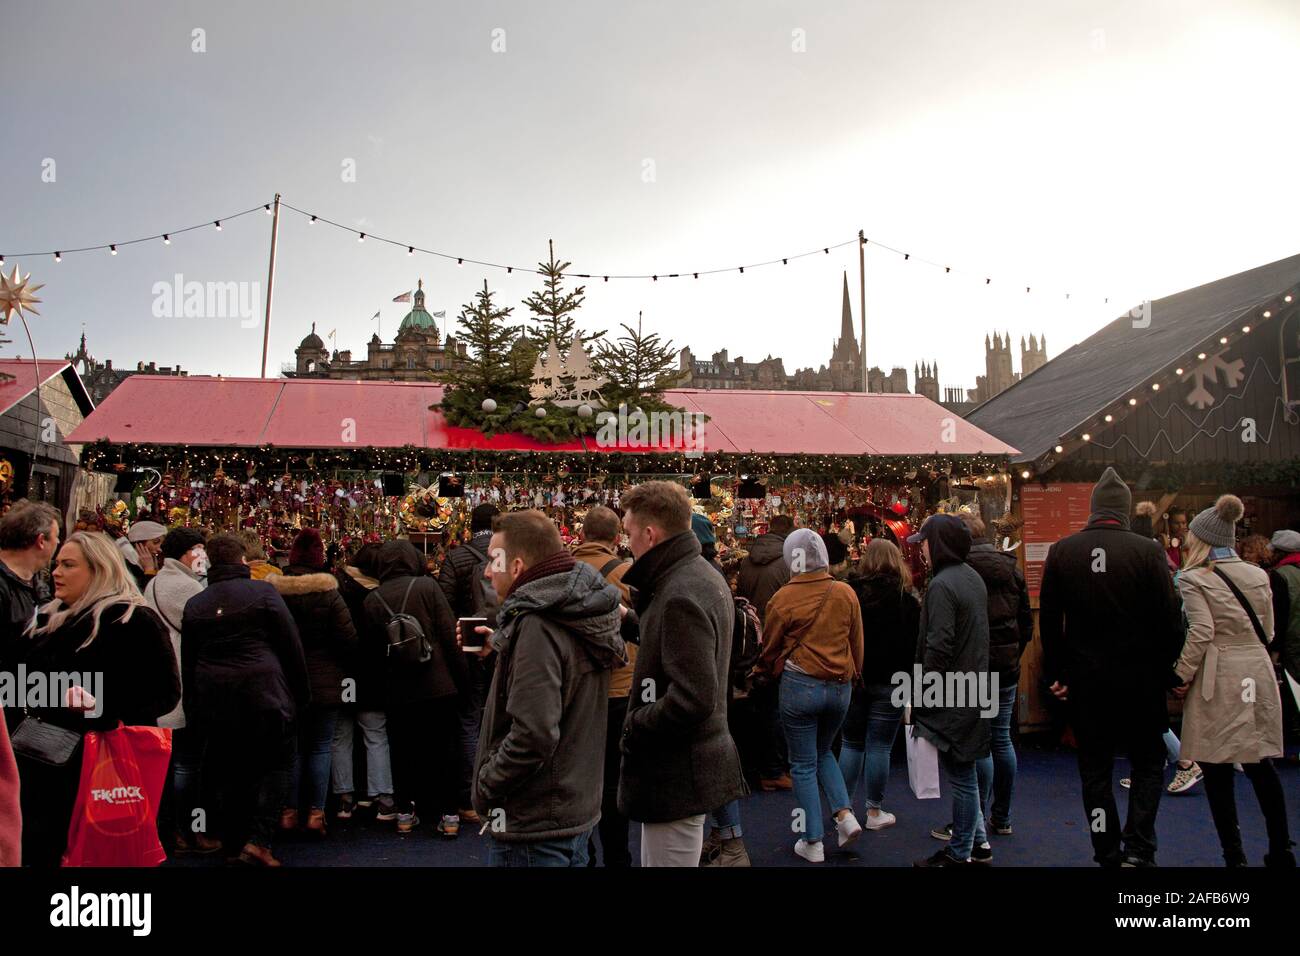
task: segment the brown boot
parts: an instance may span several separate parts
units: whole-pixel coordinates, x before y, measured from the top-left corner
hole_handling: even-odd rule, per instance
[[[223,844],[218,840],[210,837],[203,833],[195,833],[191,843],[192,851],[199,854],[210,854],[218,852],[223,848]]]
[[[312,808],[309,813],[308,819],[306,825],[307,832],[313,835],[321,837],[325,836],[326,832],[326,818],[325,811],[321,809]]]
[[[742,838],[723,839],[716,855],[701,865],[709,867],[751,867],[751,862]]]
[[[299,812],[295,809],[284,809],[281,814],[279,824],[280,829],[286,831],[297,830],[299,823]]]
[[[282,865],[272,854],[269,848],[259,846],[250,842],[245,844],[238,858],[239,862],[250,865],[270,867],[278,867]]]
[[[720,851],[723,841],[718,830],[715,828],[710,830],[702,845],[699,865],[702,867],[706,866],[715,865],[717,857]]]
[[[782,791],[789,791],[793,790],[793,784],[790,775],[787,773],[775,778],[768,778],[760,779],[760,789],[765,792]]]
[[[461,822],[469,824],[477,824],[481,823],[481,817],[473,808],[468,809],[460,809],[458,812]]]

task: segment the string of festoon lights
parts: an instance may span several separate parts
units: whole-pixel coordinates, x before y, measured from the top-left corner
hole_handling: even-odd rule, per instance
[[[569,273],[573,278],[608,281],[613,280],[658,281],[730,274],[744,275],[757,269],[780,266],[854,245],[877,248],[899,256],[905,261],[942,269],[944,273],[981,279],[984,286],[993,286],[994,278],[980,271],[957,268],[949,264],[915,255],[902,249],[868,237],[860,230],[858,235],[812,249],[775,258],[732,266],[704,268],[681,268],[622,273],[594,271]],[[507,273],[544,274],[539,268],[492,261],[428,248],[415,243],[358,230],[342,223],[291,205],[281,199],[278,205],[305,218],[310,225],[322,224],[350,234],[359,243],[370,241],[405,249],[408,256],[425,255],[456,262],[460,268],[467,264],[503,271]],[[175,237],[203,229],[222,231],[224,224],[263,210],[267,215],[273,214],[273,203],[265,203],[234,214],[142,237],[71,248],[16,253],[10,252],[0,253],[0,267],[4,266],[7,257],[14,259],[52,256],[57,264],[65,255],[106,251],[115,256],[125,247],[158,241],[169,246]],[[1034,283],[1023,283],[1025,294],[1033,294]],[[1075,301],[1071,291],[1060,293],[1068,301]],[[1021,282],[1006,284],[1018,290]],[[1109,296],[1100,296],[1105,304],[1109,304]]]

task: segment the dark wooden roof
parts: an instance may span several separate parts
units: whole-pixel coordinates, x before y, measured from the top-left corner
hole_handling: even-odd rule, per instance
[[[977,427],[1020,449],[1019,461],[1032,461],[1051,449],[1063,437],[1158,374],[1199,349],[1228,329],[1237,327],[1286,293],[1300,293],[1300,254],[1152,301],[1149,324],[1127,313],[970,412],[965,418]]]

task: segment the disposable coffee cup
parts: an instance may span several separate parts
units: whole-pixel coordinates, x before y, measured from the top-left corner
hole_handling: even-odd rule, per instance
[[[487,619],[483,617],[462,617],[458,619],[462,644],[462,651],[467,652],[480,652],[483,648],[483,635],[477,633],[475,629],[480,626],[487,626]]]

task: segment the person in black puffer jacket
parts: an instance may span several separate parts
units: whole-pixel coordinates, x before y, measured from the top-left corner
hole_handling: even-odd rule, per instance
[[[207,588],[186,602],[182,620],[181,664],[186,727],[199,729],[208,739],[209,779],[217,781],[222,793],[224,843],[231,852],[242,845],[241,862],[265,866],[280,866],[270,852],[277,817],[283,801],[284,769],[293,756],[295,719],[310,703],[310,685],[297,625],[283,599],[270,583],[251,580],[243,543],[235,534],[217,534],[205,544],[210,561]]]
[[[966,561],[983,579],[988,593],[989,667],[999,675],[999,697],[997,713],[990,724],[993,770],[992,779],[979,779],[984,814],[995,832],[1006,836],[1012,832],[1010,812],[1018,761],[1011,737],[1011,721],[1016,708],[1021,656],[1033,633],[1032,614],[1027,586],[1014,554],[997,550],[989,540],[983,520],[978,515],[962,514],[962,519],[970,530],[973,544]],[[988,764],[979,764],[978,769],[986,769]]]
[[[297,624],[303,645],[311,691],[311,704],[297,722],[298,743],[287,773],[286,804],[280,819],[281,830],[295,830],[299,823],[299,807],[307,810],[306,830],[321,837],[325,832],[325,802],[328,790],[334,731],[343,703],[355,701],[355,678],[348,676],[358,639],[351,614],[339,591],[338,579],[328,572],[324,547],[318,531],[304,528],[294,540],[285,574],[269,576],[268,580],[284,599]],[[307,765],[306,780],[302,771],[304,761]]]
[[[895,674],[911,674],[919,626],[920,604],[912,585],[911,573],[897,546],[880,537],[869,542],[854,572],[847,581],[859,597],[865,636],[862,686],[854,688],[843,730],[839,762],[852,801],[860,778],[864,784],[867,814],[862,823],[867,829],[875,830],[894,825],[896,817],[882,808],[893,746],[903,711],[892,702]]]

